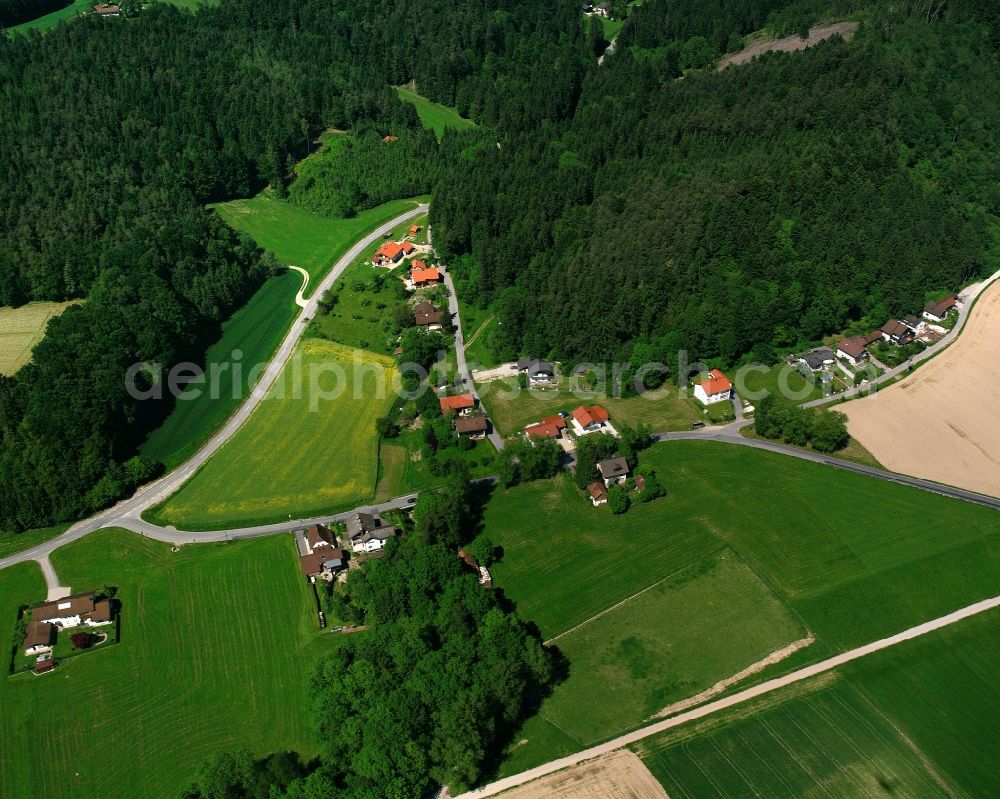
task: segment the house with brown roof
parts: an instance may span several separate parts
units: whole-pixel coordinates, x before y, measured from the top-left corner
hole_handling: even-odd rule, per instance
[[[95,600],[94,592],[86,592],[61,599],[37,605],[31,609],[31,621],[43,621],[63,629],[81,626],[102,626],[113,621],[113,615],[110,599]]]
[[[925,305],[922,314],[924,318],[933,322],[939,322],[944,320],[950,311],[956,307],[957,302],[955,296],[950,296],[941,300],[929,302]]]
[[[422,228],[421,226],[416,224],[412,224],[409,229],[409,236],[416,236],[421,232]]]
[[[627,460],[623,457],[617,457],[599,461],[596,465],[598,471],[605,485],[609,487],[614,484],[624,483],[627,479],[630,473],[630,469]]]
[[[101,17],[116,17],[120,15],[121,9],[119,5],[111,4],[95,4],[92,8],[94,14]]]
[[[300,557],[300,565],[306,577],[318,577],[329,580],[333,578],[336,573],[347,567],[347,554],[345,550],[333,547],[322,547]]]
[[[49,622],[32,619],[26,625],[23,643],[25,655],[30,657],[36,655],[50,652],[55,642],[56,636],[56,627]]]
[[[455,430],[458,437],[466,436],[474,440],[481,439],[485,437],[488,431],[488,421],[486,416],[482,414],[475,414],[457,417],[454,423]]]
[[[860,336],[856,336],[840,340],[836,346],[836,355],[855,366],[868,357],[866,337]]]
[[[444,317],[444,312],[438,309],[432,304],[428,302],[421,302],[413,307],[415,325],[428,331],[441,330]]]
[[[720,369],[711,369],[706,377],[694,387],[694,395],[703,405],[707,405],[732,400],[732,383]]]
[[[606,504],[608,500],[608,490],[606,485],[598,480],[588,485],[588,492],[593,505],[595,507]]]
[[[388,539],[398,536],[397,529],[383,520],[380,516],[374,513],[358,512],[346,520],[347,535],[355,552],[370,552],[382,549]]]
[[[882,339],[897,346],[903,346],[912,342],[914,338],[913,331],[902,322],[898,320],[890,320],[879,329]]]
[[[563,431],[567,425],[565,420],[560,414],[555,414],[547,417],[536,423],[524,428],[524,433],[529,438],[548,439],[559,439]]]
[[[456,413],[460,414],[467,413],[475,408],[476,403],[474,397],[469,393],[440,397],[439,399],[440,409],[443,414],[452,413]]]
[[[306,541],[310,552],[323,548],[335,547],[337,543],[335,535],[326,525],[314,524],[308,527],[306,531]]]
[[[571,415],[575,434],[579,435],[610,429],[610,418],[608,412],[603,407],[596,405],[589,406],[581,405],[574,410]]]

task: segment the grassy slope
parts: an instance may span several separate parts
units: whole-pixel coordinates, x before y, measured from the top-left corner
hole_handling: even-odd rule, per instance
[[[549,638],[725,543],[741,553],[833,649],[844,649],[892,633],[995,593],[1000,561],[1000,513],[868,477],[841,472],[775,454],[708,442],[672,442],[655,446],[643,454],[643,462],[654,467],[668,490],[668,497],[613,518],[606,508],[593,509],[569,482],[559,479],[497,493],[485,512],[486,531],[506,552],[496,571],[497,580],[526,618],[536,621]]]
[[[272,252],[280,263],[300,266],[309,273],[313,281],[318,279],[354,244],[371,230],[414,207],[418,201],[413,199],[392,201],[362,212],[350,219],[331,219],[273,198],[265,192],[254,198],[223,203],[213,206],[229,225],[248,234],[262,247]]]
[[[140,450],[142,454],[164,463],[168,469],[180,464],[194,453],[225,421],[249,393],[249,379],[253,370],[270,359],[286,332],[297,310],[294,299],[301,282],[300,274],[291,271],[267,281],[249,301],[223,324],[221,338],[207,350],[205,364],[240,364],[238,373],[233,365],[219,373],[218,391],[210,391],[207,381],[200,396],[190,400],[178,400],[173,411],[159,428],[151,434]],[[241,354],[238,360],[232,355],[236,350]]]
[[[287,519],[289,514],[299,518],[363,502],[373,495],[377,471],[377,441],[374,428],[375,418],[383,413],[388,400],[376,400],[376,371],[390,387],[395,368],[391,360],[324,341],[307,338],[295,352],[302,355],[299,366],[295,354],[268,397],[233,438],[209,460],[206,465],[150,517],[187,529],[211,529]],[[321,391],[344,389],[337,398],[325,399],[311,388],[314,376]],[[343,368],[345,381],[333,371],[318,371]],[[362,374],[355,375],[355,362],[361,364]]]
[[[33,547],[59,535],[69,527],[69,522],[44,528],[38,528],[17,533],[0,533],[0,558],[4,558],[10,555]]]
[[[30,359],[33,348],[42,338],[49,320],[60,313],[75,301],[69,302],[34,302],[16,308],[8,307],[0,307],[0,375],[12,375]]]
[[[709,557],[689,569],[557,640],[556,644],[571,664],[569,677],[544,704],[541,714],[562,730],[588,746],[639,724],[674,702],[700,692],[807,634],[805,628],[736,555],[729,550]],[[600,702],[580,701],[585,697],[602,697]]]
[[[221,749],[245,746],[258,753],[290,748],[314,755],[317,747],[309,722],[307,683],[314,656],[337,644],[337,638],[318,636],[311,596],[298,568],[291,537],[273,537],[224,545],[198,545],[174,553],[166,546],[119,530],[106,530],[58,551],[52,559],[63,580],[79,590],[111,583],[119,586],[123,606],[121,643],[105,651],[82,656],[42,679],[28,674],[0,682],[0,794],[6,797],[174,797],[206,756]],[[4,572],[0,587],[0,608],[6,631],[13,627],[12,609],[17,603],[45,596],[40,575],[26,582],[20,568]]]
[[[73,0],[69,5],[32,20],[19,24],[8,29],[8,35],[17,32],[26,33],[31,30],[36,30],[43,32],[54,27],[62,21],[72,19],[78,15],[87,12],[94,4],[94,0]]]
[[[654,432],[690,429],[692,420],[702,418],[701,406],[692,399],[680,397],[676,389],[669,387],[660,395],[619,399],[603,397],[587,392],[543,390],[518,390],[516,380],[512,378],[477,384],[484,405],[497,428],[503,435],[511,435],[543,417],[565,410],[569,411],[582,404],[600,404],[609,411],[612,423],[645,424]]]
[[[414,91],[397,86],[396,90],[400,100],[413,104],[422,123],[425,128],[433,129],[439,140],[443,135],[446,129],[461,130],[476,127],[474,122],[461,116],[455,108],[430,101]]]

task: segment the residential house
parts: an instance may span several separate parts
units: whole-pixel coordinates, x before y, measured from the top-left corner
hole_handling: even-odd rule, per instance
[[[53,670],[56,664],[55,660],[48,654],[43,654],[41,657],[37,658],[33,666],[33,670],[36,675],[47,673]]]
[[[712,369],[703,380],[694,387],[694,395],[703,405],[707,405],[731,400],[733,391],[731,383],[724,373],[717,369]]]
[[[560,439],[563,430],[567,427],[565,419],[560,415],[556,414],[545,418],[538,422],[525,428],[524,433],[529,438],[541,438]]]
[[[484,438],[488,430],[488,424],[487,417],[482,414],[476,414],[457,417],[454,423],[455,430],[458,437],[467,436],[472,439],[476,440]]]
[[[605,18],[611,18],[611,4],[606,0],[594,7],[594,13]]]
[[[555,370],[554,366],[551,362],[535,358],[527,357],[519,360],[516,365],[518,371],[527,375],[531,384],[544,384],[552,382],[555,376]]]
[[[602,430],[609,426],[609,414],[603,407],[595,405],[593,406],[580,406],[572,412],[572,418],[575,431],[577,435],[581,435]]]
[[[442,282],[440,271],[437,267],[431,267],[427,268],[415,268],[411,270],[410,278],[415,288],[419,288],[438,284]]]
[[[907,314],[900,321],[915,334],[918,333],[923,324],[920,318],[913,314]]]
[[[95,15],[102,17],[116,17],[120,15],[121,9],[119,5],[111,4],[97,4],[92,7]]]
[[[882,339],[897,346],[902,346],[911,343],[914,337],[913,332],[903,322],[896,320],[890,320],[879,329]]]
[[[584,14],[589,14],[593,12],[593,5],[590,3],[582,3],[581,9]]]
[[[404,250],[402,246],[395,242],[388,242],[379,247],[379,248],[372,257],[372,263],[377,266],[400,263],[404,255]]]
[[[831,365],[835,362],[834,354],[828,347],[819,347],[808,351],[797,358],[798,362],[805,365],[812,371],[820,371]]]
[[[956,299],[953,295],[938,301],[928,302],[924,307],[922,314],[923,317],[933,322],[939,322],[944,320],[952,309],[956,307]]]
[[[609,487],[614,484],[625,482],[630,474],[630,470],[627,461],[624,457],[615,457],[598,462],[596,466],[602,478],[605,485]]]
[[[440,397],[439,402],[442,414],[452,413],[463,414],[467,413],[475,408],[476,402],[471,394],[467,393],[464,394]]]
[[[328,580],[347,566],[347,554],[345,550],[334,547],[322,547],[314,551],[300,557],[300,564],[304,574],[308,577],[320,577]]]
[[[836,351],[837,357],[844,359],[853,365],[857,365],[863,360],[868,358],[867,345],[867,341],[866,337],[860,336],[849,337],[838,342]]]
[[[607,486],[598,480],[588,485],[588,490],[593,506],[596,507],[606,504],[608,500],[608,493]]]
[[[26,657],[50,652],[54,644],[57,630],[53,624],[43,621],[32,619],[26,625],[23,643]]]
[[[336,538],[332,531],[324,525],[314,524],[308,527],[306,531],[306,539],[308,547],[310,553],[325,547],[335,547],[337,543]]]
[[[413,307],[414,319],[416,326],[429,331],[440,330],[442,326],[444,315],[443,311],[438,310],[434,305],[428,302],[421,302]]]
[[[355,552],[370,552],[382,549],[386,540],[397,536],[397,531],[395,527],[386,523],[378,514],[359,512],[348,518],[346,522],[347,535]]]
[[[31,620],[46,622],[63,629],[81,626],[101,626],[112,622],[112,610],[110,600],[104,599],[95,601],[94,592],[87,592],[57,600],[40,604],[31,609]]]
[[[416,236],[421,232],[422,228],[421,226],[416,224],[412,224],[409,229],[409,236]]]

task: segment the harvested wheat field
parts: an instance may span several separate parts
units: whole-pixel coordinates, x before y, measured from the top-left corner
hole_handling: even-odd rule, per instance
[[[1000,405],[1000,360],[997,356],[1000,339],[1000,281],[988,288],[979,298],[964,329],[954,343],[907,378],[873,395],[837,407],[847,415],[849,432],[889,469],[994,496],[1000,496],[1000,426],[997,422],[997,409]]]
[[[665,790],[636,755],[630,751],[620,750],[543,778],[500,795],[502,799],[669,799]]]
[[[810,28],[809,39],[804,39],[796,34],[779,39],[756,42],[735,53],[726,56],[720,60],[719,65],[720,70],[730,65],[735,65],[747,63],[756,57],[768,52],[791,52],[809,48],[839,33],[846,40],[850,40],[859,27],[858,22],[842,22],[832,25]]]
[[[16,308],[8,307],[0,308],[0,374],[11,375],[29,361],[34,347],[42,338],[49,320],[63,311],[71,302],[34,302]]]

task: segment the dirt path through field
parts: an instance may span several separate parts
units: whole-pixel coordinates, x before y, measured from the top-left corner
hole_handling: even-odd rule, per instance
[[[726,56],[719,63],[720,70],[730,65],[737,64],[743,64],[764,53],[777,51],[784,52],[798,51],[811,47],[832,36],[838,34],[842,35],[846,41],[850,39],[858,29],[858,22],[842,22],[836,24],[812,28],[808,39],[803,39],[797,35],[788,36],[780,39],[754,43],[740,51]]]
[[[633,752],[620,750],[501,794],[502,799],[669,799],[668,795],[642,762]]]
[[[964,331],[953,344],[908,377],[874,395],[845,404],[838,409],[848,415],[848,429],[887,469],[994,496],[1000,496],[1000,425],[996,422],[1000,404],[1000,360],[997,356],[1000,339],[1000,281],[985,290],[972,310]]]

